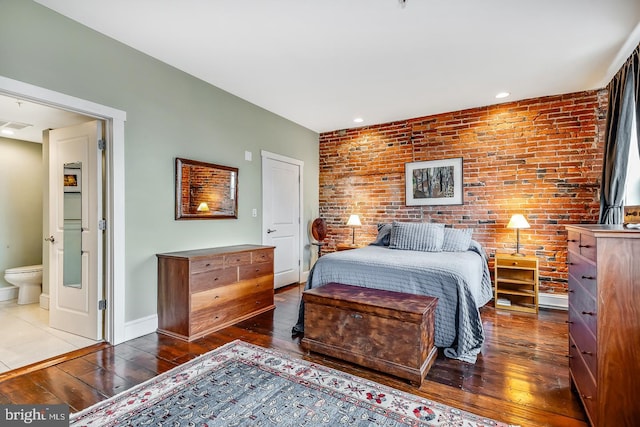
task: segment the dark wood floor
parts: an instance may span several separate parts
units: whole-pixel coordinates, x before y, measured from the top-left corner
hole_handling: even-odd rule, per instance
[[[302,288],[296,285],[276,292],[276,309],[215,333],[202,339],[189,343],[154,333],[115,346],[101,345],[51,361],[49,367],[33,366],[0,375],[0,403],[30,404],[68,403],[73,413],[120,392],[201,354],[236,339],[275,349],[338,369],[480,415],[523,426],[586,426],[584,413],[575,394],[571,391],[568,373],[566,311],[543,310],[536,315],[502,311],[486,305],[481,311],[486,335],[486,341],[481,355],[474,365],[439,356],[420,388],[412,387],[408,382],[316,354],[307,354],[300,346],[300,339],[291,337],[291,328],[295,321]]]

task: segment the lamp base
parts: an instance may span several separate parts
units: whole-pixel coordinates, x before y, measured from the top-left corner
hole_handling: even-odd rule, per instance
[[[524,257],[525,255],[525,254],[517,252],[515,253],[510,254],[513,256],[517,256]]]

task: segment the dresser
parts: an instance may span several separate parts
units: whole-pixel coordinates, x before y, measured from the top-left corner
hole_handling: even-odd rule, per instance
[[[640,418],[640,406],[638,402],[638,382],[640,378],[640,230],[625,230],[622,226],[606,225],[568,225],[568,236],[569,338],[569,360],[571,381],[582,402],[592,426],[635,426]]]
[[[158,264],[158,332],[189,341],[196,339],[213,332],[274,308],[274,248],[270,246],[246,245],[230,246],[157,254]]]

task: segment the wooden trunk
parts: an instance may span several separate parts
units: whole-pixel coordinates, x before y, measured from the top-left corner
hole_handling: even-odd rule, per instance
[[[269,246],[238,245],[234,246],[158,254],[158,331],[184,340],[191,341],[210,333],[274,308],[274,277],[273,270],[274,248]]]
[[[434,318],[437,298],[360,287],[333,283],[303,292],[305,311],[304,319],[305,333],[302,342],[309,350],[321,353],[410,380],[412,383],[421,384],[437,355],[437,350],[434,344]]]

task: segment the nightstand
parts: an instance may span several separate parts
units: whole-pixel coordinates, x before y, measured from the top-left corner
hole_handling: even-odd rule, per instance
[[[494,299],[495,307],[505,309],[524,312],[534,313],[538,313],[538,258],[534,256],[521,256],[496,253],[495,257],[494,294]]]
[[[337,244],[336,247],[336,251],[341,251],[345,250],[356,249],[360,247],[359,245],[351,244]]]

